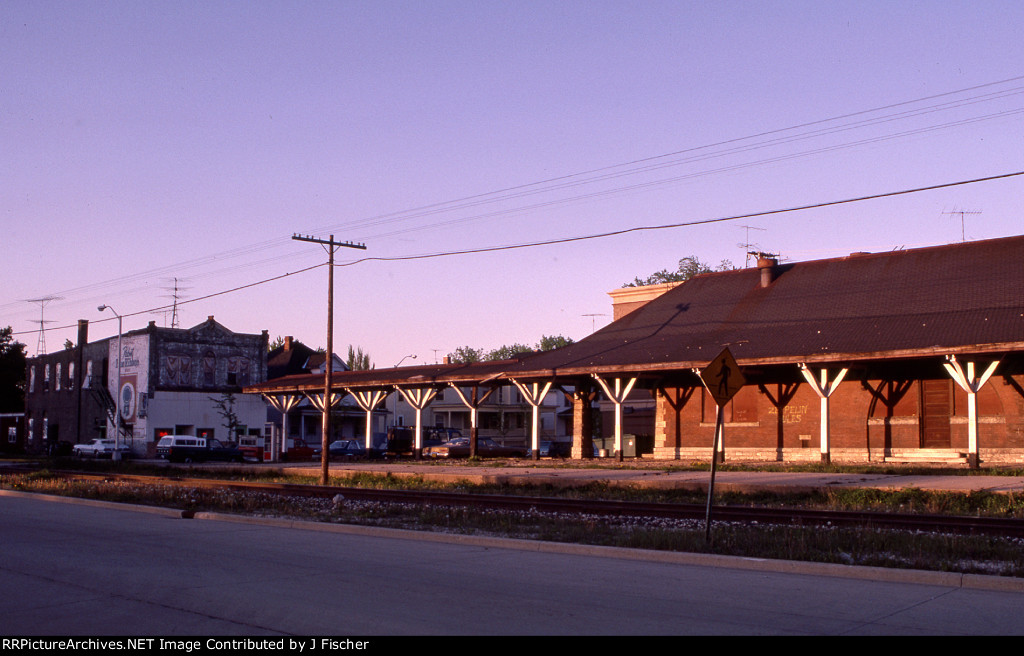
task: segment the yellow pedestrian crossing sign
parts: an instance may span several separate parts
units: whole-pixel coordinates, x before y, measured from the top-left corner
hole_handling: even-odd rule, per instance
[[[709,364],[699,372],[703,383],[718,405],[723,406],[743,387],[746,382],[735,359],[727,347]]]

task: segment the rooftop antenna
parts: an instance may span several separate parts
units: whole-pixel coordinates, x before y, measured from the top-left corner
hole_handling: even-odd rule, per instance
[[[44,316],[45,306],[50,302],[64,299],[61,297],[52,295],[35,299],[29,299],[27,302],[40,304],[40,318],[37,322],[40,326],[36,357],[46,354],[45,333],[45,324],[53,322],[45,320]]]
[[[596,316],[608,316],[607,314],[597,313],[593,313],[589,314],[585,314],[581,316],[587,317],[591,317],[592,321],[592,333],[596,331]]]
[[[164,288],[169,293],[162,296],[173,299],[172,308],[170,312],[171,318],[171,328],[179,328],[178,305],[180,300],[186,297],[182,294],[187,288],[182,287],[180,283],[182,282],[179,278],[173,277],[170,281],[171,285]],[[166,312],[165,314],[165,324],[166,322]]]
[[[954,207],[954,210],[949,212],[941,212],[945,215],[959,215],[961,219],[962,237],[962,242],[966,242],[965,235],[965,221],[964,219],[965,215],[980,215],[982,211],[975,211],[959,210]]]
[[[752,254],[751,249],[760,249],[759,245],[750,242],[749,231],[752,230],[766,231],[768,229],[744,225],[739,227],[746,229],[746,243],[737,244],[738,247],[743,248],[746,252],[745,267],[749,267],[749,259]]]

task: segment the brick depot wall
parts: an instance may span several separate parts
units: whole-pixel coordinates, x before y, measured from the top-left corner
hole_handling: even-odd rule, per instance
[[[922,381],[895,382],[875,380],[860,381],[846,379],[830,397],[831,459],[880,460],[883,456],[921,448]],[[748,459],[798,461],[820,459],[820,399],[806,383],[783,385],[749,386],[740,391],[725,409],[724,439],[726,456],[742,454]],[[708,458],[715,430],[715,403],[703,388],[664,388],[658,391],[654,419],[655,457],[673,459]],[[1024,450],[1024,375],[992,377],[978,395],[979,423],[979,447],[986,460],[1019,462]],[[952,398],[949,448],[965,452],[968,448],[967,395],[949,379]]]

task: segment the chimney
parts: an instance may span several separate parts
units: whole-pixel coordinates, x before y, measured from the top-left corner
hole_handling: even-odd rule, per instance
[[[774,280],[776,276],[776,268],[778,264],[778,259],[767,257],[758,257],[757,266],[760,272],[760,287],[765,288],[769,286]]]
[[[78,342],[77,346],[82,347],[88,343],[88,320],[80,319],[78,322]]]
[[[292,350],[293,336],[286,336],[284,340],[284,350],[288,351]]]
[[[446,355],[446,356],[443,357],[443,364],[447,365],[450,364],[450,357]]]

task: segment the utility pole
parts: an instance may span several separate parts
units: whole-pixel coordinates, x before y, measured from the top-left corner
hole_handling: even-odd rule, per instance
[[[334,253],[341,247],[355,248],[365,250],[366,245],[347,242],[335,242],[333,233],[327,240],[293,234],[293,240],[322,244],[328,253],[329,276],[328,284],[327,321],[327,344],[326,349],[324,402],[322,424],[321,471],[321,485],[327,485],[329,474],[329,439],[331,428],[331,410],[333,405],[331,399],[333,356],[333,281]],[[282,439],[287,440],[287,434]]]

